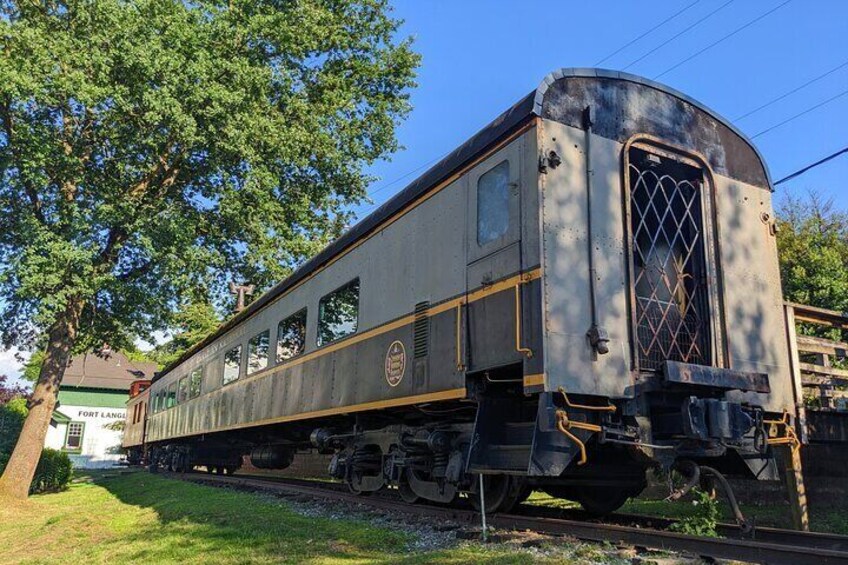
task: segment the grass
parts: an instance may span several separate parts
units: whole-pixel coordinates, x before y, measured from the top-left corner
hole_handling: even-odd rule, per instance
[[[218,564],[323,563],[525,563],[531,560],[544,563],[592,563],[615,560],[615,548],[577,543],[535,553],[517,547],[464,542],[447,549],[414,553],[408,548],[414,537],[405,531],[402,523],[391,529],[376,527],[361,519],[338,519],[307,517],[296,512],[287,503],[267,496],[209,487],[137,472],[126,474],[92,474],[63,493],[34,496],[24,503],[0,508],[0,563],[214,563]]]
[[[618,511],[622,513],[661,517],[671,519],[680,519],[694,516],[700,510],[688,500],[671,501],[641,497],[629,501]],[[788,504],[764,504],[760,505],[742,504],[741,509],[746,518],[753,519],[756,525],[783,528],[791,528],[791,514]],[[843,508],[835,506],[826,508],[810,508],[811,530],[816,531],[848,535],[848,512]],[[554,498],[536,490],[527,502],[533,504],[560,508],[579,509],[579,504],[566,500]],[[721,522],[733,523],[733,516],[728,504],[722,499],[720,500]]]

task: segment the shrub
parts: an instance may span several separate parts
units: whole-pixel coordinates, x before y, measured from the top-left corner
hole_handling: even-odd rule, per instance
[[[0,404],[0,453],[4,453],[8,456],[16,444],[25,420],[27,416],[26,399],[22,398],[15,398],[4,404]]]
[[[65,452],[48,448],[44,448],[36,470],[34,478],[30,489],[30,493],[48,492],[55,492],[63,490],[68,486],[73,475],[72,463],[69,457]]]

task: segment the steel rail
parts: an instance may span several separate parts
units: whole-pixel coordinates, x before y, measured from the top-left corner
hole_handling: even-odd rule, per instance
[[[793,531],[770,528],[757,528],[755,539],[723,538],[709,538],[629,526],[540,516],[509,514],[493,514],[486,517],[490,525],[501,529],[530,530],[547,534],[568,536],[584,540],[603,542],[694,554],[698,556],[777,565],[848,565],[848,536]],[[333,501],[340,501],[409,514],[447,518],[457,522],[476,525],[480,518],[478,513],[470,510],[421,504],[412,505],[378,496],[364,496],[341,491],[335,483],[328,483],[334,487],[329,489],[321,482],[258,477],[163,473],[165,476],[202,484],[230,485],[234,487],[309,496]],[[722,533],[738,535],[739,529],[726,524]],[[658,523],[663,518],[650,518]]]

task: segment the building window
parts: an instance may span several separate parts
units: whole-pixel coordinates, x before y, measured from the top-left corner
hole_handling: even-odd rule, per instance
[[[303,309],[285,319],[278,324],[277,335],[276,361],[279,363],[283,361],[294,357],[303,353],[305,347],[306,333],[307,309]]]
[[[189,398],[195,398],[199,395],[201,390],[202,376],[202,369],[198,368],[191,372],[190,376],[189,387]]]
[[[166,408],[170,408],[176,405],[176,391],[177,383],[175,382],[168,387],[167,392],[167,399]]]
[[[509,228],[510,216],[510,191],[509,182],[510,174],[509,161],[504,160],[479,178],[477,184],[477,239],[478,245],[484,245],[500,238],[506,234]]]
[[[69,422],[67,429],[64,449],[78,451],[82,449],[82,444],[85,425],[83,422]]]
[[[177,399],[177,403],[180,404],[184,403],[188,398],[188,377],[184,377],[179,380],[178,384]]]
[[[248,355],[247,374],[249,375],[268,367],[268,361],[270,334],[270,330],[265,331],[251,338],[248,344]]]
[[[344,286],[325,296],[320,300],[319,309],[318,346],[323,345],[357,332],[359,303],[359,290],[360,286],[359,279],[355,279]]]
[[[226,352],[224,359],[224,363],[223,384],[225,385],[238,379],[239,378],[241,358],[241,345],[240,345]]]

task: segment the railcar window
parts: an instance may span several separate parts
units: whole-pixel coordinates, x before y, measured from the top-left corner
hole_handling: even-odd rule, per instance
[[[188,378],[187,376],[180,379],[178,384],[177,399],[177,403],[181,404],[188,400]]]
[[[65,442],[65,449],[70,450],[81,450],[84,431],[85,423],[81,422],[70,422],[68,425]]]
[[[225,385],[238,379],[239,378],[242,346],[240,345],[226,352],[224,359],[224,365],[223,384]]]
[[[478,178],[477,186],[477,240],[479,245],[484,245],[505,235],[509,229],[510,213],[510,189],[509,182],[510,174],[509,161],[505,160]]]
[[[270,331],[267,330],[251,338],[248,344],[248,355],[247,374],[249,375],[268,367],[269,346],[270,338]]]
[[[202,374],[202,369],[198,368],[191,372],[190,376],[189,387],[189,398],[194,398],[199,396],[201,390]]]
[[[158,412],[159,396],[158,392],[152,395],[152,412],[154,413]]]
[[[176,391],[177,383],[175,382],[168,387],[167,392],[167,403],[165,407],[170,408],[176,405]]]
[[[325,296],[320,300],[319,309],[318,346],[326,344],[356,332],[358,324],[359,296],[360,279],[355,279],[344,286]]]
[[[278,363],[301,354],[305,349],[306,332],[307,309],[303,309],[285,319],[278,324],[277,333],[276,362]]]

